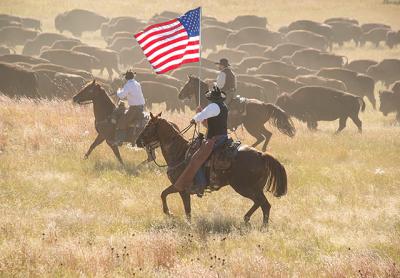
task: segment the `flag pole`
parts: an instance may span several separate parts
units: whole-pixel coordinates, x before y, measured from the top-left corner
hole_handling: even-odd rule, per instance
[[[199,45],[199,54],[200,58],[199,63],[199,74],[198,79],[199,77],[198,97],[199,101],[198,106],[202,105],[201,104],[201,91],[200,93],[201,85],[201,76],[202,58],[202,54],[201,56],[202,48],[202,39],[201,35],[202,25],[202,7],[200,7],[200,23],[199,40],[200,44]]]

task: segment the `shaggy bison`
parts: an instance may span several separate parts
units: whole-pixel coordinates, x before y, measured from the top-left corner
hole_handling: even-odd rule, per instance
[[[268,46],[275,46],[282,42],[282,35],[277,32],[270,31],[264,28],[251,27],[247,27],[229,35],[226,40],[226,46],[229,48],[234,48],[240,45],[246,43],[256,43]]]
[[[55,64],[61,65],[67,67],[83,70],[90,72],[94,68],[99,68],[99,60],[92,56],[84,53],[67,50],[47,50],[41,53],[40,58],[46,59]]]
[[[373,44],[377,47],[379,47],[380,42],[384,41],[385,43],[387,34],[390,30],[391,29],[383,28],[375,28],[361,35],[360,39],[360,43],[362,47],[363,46],[367,43],[365,42],[370,42]]]
[[[280,90],[278,84],[270,80],[261,78],[255,76],[244,74],[240,74],[238,75],[237,76],[237,81],[240,82],[245,82],[254,84],[260,86],[264,91],[264,99],[256,98],[262,101],[268,101],[275,100],[278,95],[280,94]],[[239,94],[245,95],[246,94],[239,91]]]
[[[272,61],[270,62],[265,62],[260,65],[257,69],[253,70],[249,70],[249,73],[256,74],[266,74],[284,76],[291,78],[294,78],[300,75],[312,74],[313,72],[305,68],[299,67],[292,65],[279,61]]]
[[[19,66],[6,63],[0,62],[0,91],[4,94],[11,97],[21,97],[23,96],[31,98],[35,98],[39,97],[38,86],[36,77],[33,71],[25,69]]]
[[[283,44],[279,44],[272,49],[268,50],[265,51],[263,55],[268,58],[278,60],[285,56],[290,56],[295,52],[299,50],[307,48],[307,47],[302,45],[290,43],[281,43]]]
[[[375,81],[375,82],[382,81],[385,86],[387,86],[398,80],[400,80],[400,60],[398,59],[384,59],[379,63],[375,65],[370,66],[367,71],[367,74],[371,76]]]
[[[332,22],[328,23],[332,28],[333,35],[332,36],[332,42],[337,44],[341,46],[346,42],[350,41],[354,41],[355,45],[358,46],[359,44],[360,38],[363,33],[361,28],[357,25],[351,23],[338,21],[340,22]]]
[[[39,32],[28,29],[14,26],[9,26],[11,27],[5,27],[0,29],[0,43],[8,46],[13,47],[20,45],[24,45],[28,40],[35,38],[38,34],[38,33]]]
[[[303,45],[308,47],[315,48],[321,50],[327,50],[329,43],[328,41],[325,37],[309,31],[297,30],[293,30],[295,31],[291,31],[285,35],[285,40],[288,42]]]
[[[36,71],[43,70],[47,71],[51,71],[68,74],[77,75],[88,81],[93,80],[93,75],[90,73],[86,71],[80,70],[59,65],[51,64],[52,63],[48,63],[44,64],[37,64],[33,66],[32,65],[32,70]]]
[[[241,73],[247,73],[248,69],[254,68],[258,68],[260,64],[264,63],[265,62],[269,62],[272,60],[264,57],[260,57],[256,56],[257,57],[247,57],[243,59],[240,63],[236,64],[234,68],[236,72]]]
[[[366,75],[351,71],[346,69],[338,68],[327,68],[325,69],[321,69],[316,75],[321,76],[327,78],[336,79],[342,81],[346,86],[349,92],[357,95],[361,97],[367,97],[375,110],[376,104],[374,93],[374,89],[375,87],[374,80],[370,77]]]
[[[250,57],[251,56],[263,56],[263,53],[270,48],[269,46],[253,43],[245,43],[247,44],[242,44],[236,47],[236,50],[244,51],[248,53]]]
[[[336,55],[331,53],[322,52],[316,49],[308,49],[299,50],[292,54],[290,57],[291,62],[295,65],[304,67],[308,68],[312,70],[319,70],[326,67],[341,67],[347,64],[347,57],[343,56]]]
[[[92,56],[98,59],[99,61],[98,68],[96,69],[101,69],[101,74],[105,68],[109,74],[109,78],[112,79],[113,74],[113,70],[118,74],[120,73],[118,65],[118,53],[114,51],[92,46],[80,45],[72,48],[71,50],[77,52],[81,52]]]
[[[395,92],[391,91],[382,91],[379,93],[380,101],[380,111],[384,114],[382,115],[386,116],[390,113],[396,113],[396,119],[400,124],[400,91]]]
[[[256,27],[265,28],[267,24],[267,18],[265,17],[261,17],[253,15],[241,15],[230,21],[227,23],[230,28],[237,30],[248,27]]]
[[[11,55],[6,55],[0,56],[0,62],[13,63],[23,63],[33,65],[44,63],[49,63],[49,61],[45,59],[37,58],[23,55],[15,54],[9,54]]]
[[[74,36],[79,37],[81,36],[83,32],[88,31],[95,31],[99,29],[102,23],[106,22],[107,18],[103,16],[97,14],[91,11],[79,9],[73,9],[75,10],[67,11],[56,16],[55,21],[55,27],[58,31],[62,33],[65,31],[71,32]]]
[[[203,37],[206,38],[202,43],[202,48],[205,50],[209,49],[213,50],[217,50],[217,46],[225,44],[225,42],[227,38],[233,31],[233,30],[227,28],[216,26],[210,26],[208,27],[204,27],[201,32]]]
[[[266,80],[270,80],[276,83],[279,87],[281,92],[291,93],[292,92],[301,87],[305,85],[306,84],[301,83],[294,79],[289,78],[285,76],[271,75],[266,75],[260,74],[262,75],[255,75],[258,77]]]
[[[400,31],[388,31],[386,35],[386,45],[390,48],[392,48],[398,45],[400,45]]]
[[[300,88],[291,94],[283,94],[277,98],[276,104],[291,116],[293,116],[302,121],[307,123],[307,127],[311,130],[316,130],[318,125],[318,121],[333,121],[339,119],[339,127],[336,132],[337,134],[346,127],[347,118],[351,118],[358,128],[359,132],[362,132],[362,123],[358,116],[360,110],[365,111],[365,104],[362,98],[345,92],[328,88],[316,86],[308,86]]]
[[[345,67],[346,68],[353,71],[360,73],[366,74],[369,67],[373,65],[377,65],[375,64],[379,63],[373,60],[365,59],[361,59],[359,60],[354,60],[347,64]]]
[[[69,38],[61,34],[55,33],[41,33],[33,39],[32,40],[28,40],[25,44],[22,52],[24,55],[28,55],[32,56],[35,55],[39,55],[40,52],[42,47],[51,45],[56,41],[69,39]]]
[[[320,77],[321,76],[309,75],[304,75],[296,78],[295,80],[300,83],[304,84],[308,86],[320,86],[334,89],[343,91],[347,91],[347,88],[343,82],[339,80]]]

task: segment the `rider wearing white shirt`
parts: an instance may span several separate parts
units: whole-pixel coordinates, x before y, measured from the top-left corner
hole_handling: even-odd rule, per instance
[[[116,128],[116,134],[115,138],[114,145],[121,145],[126,137],[127,131],[130,125],[137,120],[141,120],[143,118],[143,114],[145,102],[140,83],[134,79],[134,73],[130,70],[125,73],[125,78],[127,81],[125,85],[117,91],[117,96],[121,99],[127,99],[129,107],[128,111],[121,118],[118,122]]]

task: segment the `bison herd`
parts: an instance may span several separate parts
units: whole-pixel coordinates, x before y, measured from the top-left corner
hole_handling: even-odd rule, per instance
[[[201,78],[210,82],[216,79],[217,71],[214,62],[222,58],[228,58],[237,77],[238,94],[247,98],[255,98],[265,102],[275,102],[290,115],[306,122],[310,129],[316,129],[318,121],[327,121],[339,119],[339,131],[344,128],[346,120],[349,116],[361,131],[361,123],[357,114],[365,109],[364,97],[376,109],[375,86],[378,81],[387,89],[379,93],[381,112],[385,115],[395,111],[400,122],[400,59],[386,59],[379,61],[363,59],[349,61],[347,57],[333,53],[332,49],[351,44],[359,48],[395,48],[400,46],[400,32],[383,23],[360,23],[357,19],[339,17],[327,19],[323,22],[308,20],[297,20],[274,31],[267,27],[267,18],[251,15],[240,15],[227,23],[212,17],[202,16],[202,46],[203,52]],[[187,64],[165,75],[155,75],[132,35],[146,26],[178,17],[178,13],[167,11],[155,15],[147,21],[138,18],[127,16],[108,18],[91,11],[76,9],[55,16],[54,27],[58,32],[43,32],[40,20],[4,14],[0,14],[0,92],[11,97],[50,98],[69,98],[96,75],[96,79],[110,94],[123,84],[119,75],[121,71],[131,67],[135,69],[149,107],[155,103],[165,103],[168,111],[182,111],[187,103],[178,100],[178,93],[190,74],[199,75],[198,64]],[[95,45],[82,40],[82,34],[96,31],[101,41]],[[105,69],[108,78],[101,77]]]

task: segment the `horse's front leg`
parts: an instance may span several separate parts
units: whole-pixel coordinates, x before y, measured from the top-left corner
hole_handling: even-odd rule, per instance
[[[185,191],[181,191],[183,192],[179,192],[180,196],[181,196],[184,206],[186,216],[188,221],[190,222],[191,220],[191,201],[190,194]]]
[[[162,203],[163,207],[163,211],[166,215],[170,216],[171,214],[168,207],[167,202],[167,197],[168,195],[173,193],[177,193],[179,191],[172,185],[170,186],[164,190],[161,194]]]
[[[84,156],[84,159],[88,159],[89,156],[94,149],[106,139],[101,135],[99,133],[98,135],[94,141],[91,145],[88,150]]]

